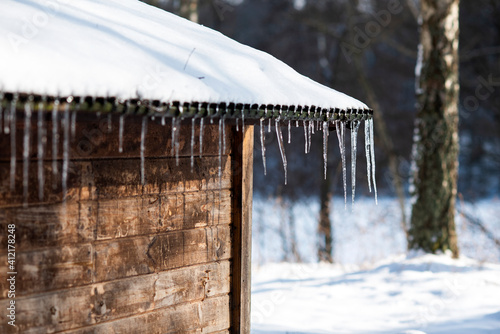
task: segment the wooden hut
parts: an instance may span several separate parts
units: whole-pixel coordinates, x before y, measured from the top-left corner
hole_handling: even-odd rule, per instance
[[[250,266],[253,142],[253,123],[272,120],[278,133],[283,120],[329,124],[370,120],[372,112],[364,104],[309,80],[270,56],[241,45],[215,32],[134,0],[123,1],[62,3],[58,2],[22,3],[4,0],[0,5],[0,28],[8,33],[1,36],[0,75],[0,277],[2,320],[0,328],[1,333],[160,333],[181,332],[226,333],[250,333]]]

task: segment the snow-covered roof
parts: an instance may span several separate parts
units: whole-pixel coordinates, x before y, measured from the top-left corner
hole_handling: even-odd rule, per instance
[[[213,30],[136,0],[92,0],[78,1],[56,0],[33,0],[27,1],[1,0],[0,8],[0,92],[17,94],[22,93],[40,96],[87,98],[101,97],[115,101],[155,101],[155,105],[180,106],[193,106],[197,109],[210,103],[226,106],[238,104],[250,114],[251,106],[287,106],[292,110],[319,111],[342,110],[363,118],[370,117],[372,111],[362,102],[315,82],[299,73],[270,55],[239,43]]]

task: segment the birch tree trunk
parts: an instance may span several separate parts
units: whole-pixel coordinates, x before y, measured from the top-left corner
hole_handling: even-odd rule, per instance
[[[416,69],[417,80],[416,85],[418,108],[415,129],[413,156],[413,171],[410,192],[412,196],[412,210],[408,244],[410,249],[421,249],[428,252],[451,250],[455,258],[459,253],[454,218],[457,189],[458,159],[458,100],[459,94],[458,71],[459,5],[459,0],[421,0],[421,32],[419,51],[419,58]]]

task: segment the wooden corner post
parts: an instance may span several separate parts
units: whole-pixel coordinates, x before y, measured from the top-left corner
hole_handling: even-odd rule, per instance
[[[232,268],[231,295],[231,332],[234,333],[250,334],[250,308],[251,278],[251,233],[252,211],[253,181],[253,160],[254,126],[246,125],[243,131],[236,131],[235,127],[232,128],[233,137],[232,164],[233,172],[232,223],[232,229],[233,235],[232,244],[233,250],[232,255],[233,259]]]

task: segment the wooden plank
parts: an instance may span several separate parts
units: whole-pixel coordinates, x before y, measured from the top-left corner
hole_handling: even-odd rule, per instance
[[[141,164],[140,159],[106,159],[90,161],[70,161],[68,177],[68,187],[66,195],[67,202],[79,200],[94,200],[98,198],[115,198],[135,196],[146,194],[165,194],[209,190],[229,189],[231,185],[231,160],[227,157],[222,157],[222,177],[219,181],[218,175],[219,161],[218,157],[196,158],[193,172],[191,172],[190,158],[179,158],[179,166],[173,158],[146,159],[145,166],[146,186],[141,185]],[[6,207],[19,207],[24,205],[57,203],[63,200],[60,173],[55,179],[52,173],[52,162],[44,162],[44,175],[46,182],[44,188],[44,198],[41,202],[38,197],[38,176],[36,163],[30,163],[29,168],[28,196],[26,201],[23,197],[23,184],[22,168],[16,168],[15,189],[11,191],[9,184],[10,163],[0,162],[0,209]],[[59,171],[62,168],[59,162]]]
[[[18,332],[27,333],[46,333],[73,329],[92,325],[179,304],[196,301],[202,301],[210,297],[223,295],[229,293],[229,282],[230,266],[229,261],[222,261],[218,263],[205,264],[147,275],[96,284],[16,299]],[[5,323],[0,323],[0,332],[7,334],[10,326]],[[9,300],[2,300],[0,306],[3,308]]]
[[[92,248],[90,244],[83,244],[75,246],[70,245],[43,250],[38,250],[22,253],[16,253],[16,268],[17,272],[16,289],[16,295],[23,296],[39,292],[72,287],[91,283],[92,279]],[[2,297],[5,298],[7,289],[6,273],[8,272],[7,267],[7,256],[2,254],[0,257],[0,285],[2,293]]]
[[[232,251],[233,255],[231,307],[231,330],[236,333],[250,333],[250,318],[251,270],[251,224],[253,181],[253,154],[254,132],[253,126],[247,126],[244,133],[232,131],[235,138],[233,150],[234,154],[232,163],[233,169],[233,187],[232,216],[233,232],[232,237],[233,247]]]
[[[68,334],[97,334],[120,333],[149,333],[153,334],[176,333],[209,333],[223,330],[229,328],[229,297],[226,295],[208,298],[202,301],[187,303],[159,309],[148,313],[121,319],[71,331],[62,332]]]
[[[124,122],[123,152],[119,153],[119,116],[112,115],[111,127],[108,127],[108,116],[84,113],[77,113],[77,119],[74,138],[70,140],[70,159],[121,158],[140,158],[142,116],[129,115],[125,117]],[[145,157],[176,156],[171,152],[172,144],[172,126],[171,119],[167,119],[166,125],[162,126],[158,117],[153,122],[150,117],[146,127]],[[205,122],[203,133],[202,156],[217,156],[219,151],[218,145],[219,139],[219,133],[218,124],[212,124]],[[191,120],[186,120],[177,130],[180,157],[189,157],[191,153]],[[25,120],[24,113],[18,113],[17,117],[16,146],[16,155],[20,160],[22,156]],[[10,162],[11,134],[0,133],[0,161]],[[46,112],[44,125],[47,135],[47,140],[45,148],[45,159],[52,160],[52,126],[51,115]],[[30,152],[35,153],[30,155],[32,159],[36,159],[38,131],[37,126],[37,115],[35,114],[31,121]],[[63,150],[63,127],[59,121],[58,131],[59,139],[57,146],[57,159],[62,160]],[[195,127],[195,139],[193,149],[195,154],[199,154],[199,138],[200,130],[198,120]],[[231,153],[231,145],[232,139],[226,130],[226,140],[227,154]]]
[[[219,225],[221,226],[170,232],[153,236],[118,239],[100,242],[95,247],[95,273],[97,282],[106,281],[126,277],[148,274],[156,271],[160,271],[198,264],[227,259],[231,257],[231,242],[229,225]]]
[[[227,189],[231,187],[231,161],[226,157],[222,157],[222,180],[218,179],[219,157],[208,157],[201,160],[197,159],[192,173],[190,166],[190,159],[186,158],[180,159],[178,166],[175,160],[170,158],[160,159],[145,159],[145,174],[146,186],[141,185],[141,162],[137,159],[132,159],[119,161],[105,159],[91,162],[94,176],[94,185],[99,191],[99,198],[117,198],[125,196],[136,196],[144,194],[165,193],[177,193],[191,191]]]
[[[80,203],[70,202],[65,205],[60,203],[49,205],[41,205],[26,207],[5,208],[0,210],[0,246],[3,253],[7,248],[7,225],[11,224],[15,224],[16,245],[17,253],[29,251],[37,248],[58,247],[65,245],[86,243],[92,241],[96,222],[93,203],[85,201]]]

